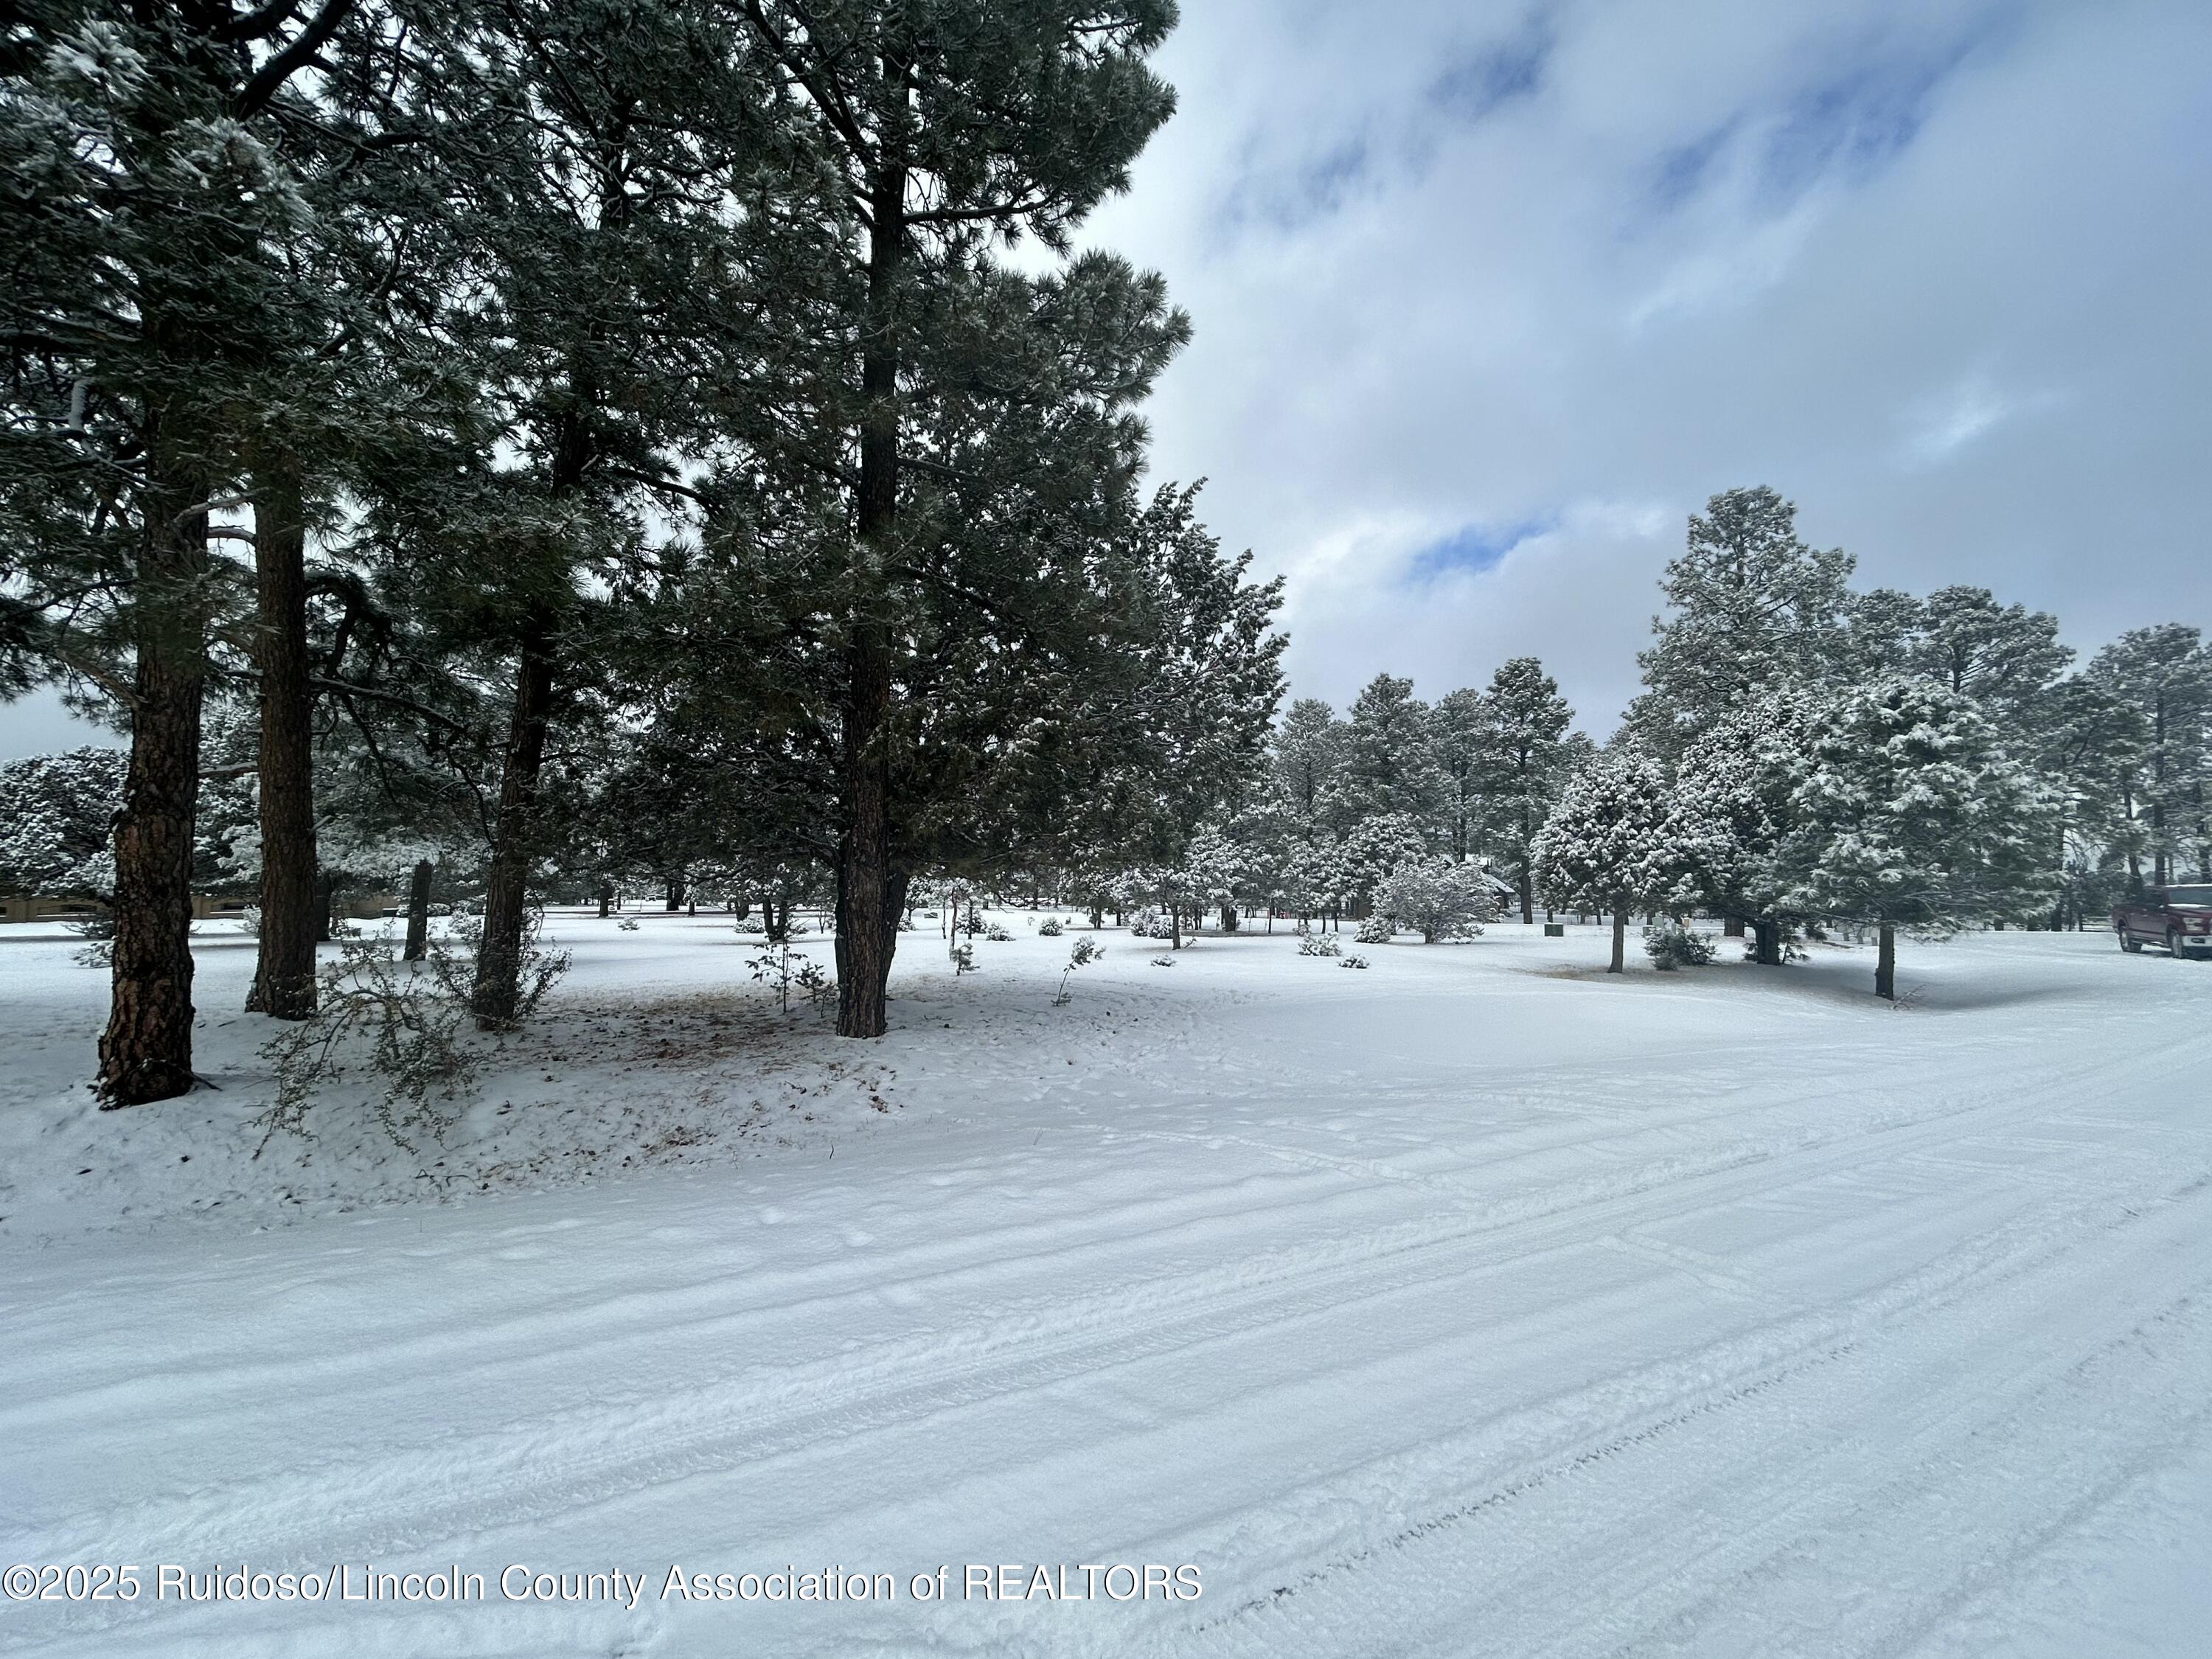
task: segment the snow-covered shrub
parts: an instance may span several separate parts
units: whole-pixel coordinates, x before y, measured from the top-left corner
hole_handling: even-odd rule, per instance
[[[1370,965],[1366,958],[1355,953],[1344,956],[1338,961],[1338,965],[1342,968],[1362,969],[1367,969]]]
[[[1643,934],[1643,947],[1656,968],[1662,971],[1672,971],[1680,968],[1709,964],[1714,958],[1715,948],[1710,935],[1693,933],[1672,918],[1664,918],[1646,927]]]
[[[1398,866],[1376,889],[1374,903],[1376,915],[1422,933],[1425,943],[1480,934],[1481,922],[1496,918],[1497,893],[1480,866],[1439,857],[1408,860]],[[1367,939],[1363,929],[1361,942],[1386,942]]]
[[[1060,936],[1063,932],[1063,925],[1058,916],[1048,916],[1038,924],[1036,931],[1040,937],[1054,938]]]
[[[1129,932],[1133,938],[1173,939],[1176,931],[1170,918],[1162,911],[1147,907],[1132,915],[1129,924]]]
[[[240,933],[246,937],[258,939],[262,932],[263,915],[261,907],[257,904],[248,904],[234,914]]]
[[[1161,967],[1171,967],[1175,965],[1175,957],[1168,953],[1151,958],[1151,965]]]
[[[1389,917],[1377,912],[1361,921],[1355,933],[1355,942],[1364,945],[1380,945],[1391,943],[1395,931]]]
[[[112,912],[100,911],[64,920],[65,929],[86,943],[72,953],[72,960],[80,966],[103,969],[112,965],[112,940],[117,928]]]
[[[1324,933],[1307,935],[1301,939],[1297,952],[1301,956],[1322,957],[1336,957],[1341,954],[1340,945],[1334,935]]]
[[[1003,926],[994,923],[990,925],[984,930],[984,938],[992,942],[1012,942],[1015,936]]]
[[[954,966],[957,976],[975,971],[972,943],[954,943],[950,946],[949,956]]]
[[[742,936],[759,937],[767,934],[767,924],[756,917],[748,916],[738,921],[734,925],[734,932]],[[625,922],[624,927],[635,927],[635,922]]]
[[[635,918],[623,917],[617,921],[617,927],[619,931],[632,932],[640,931],[640,923]],[[741,933],[748,931],[742,922],[737,930]],[[750,931],[758,932],[757,927]]]

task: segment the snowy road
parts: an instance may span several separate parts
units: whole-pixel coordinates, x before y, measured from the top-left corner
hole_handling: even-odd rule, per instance
[[[875,1133],[705,1167],[237,1231],[183,1217],[131,1230],[0,1237],[0,1551],[6,1561],[415,1570],[453,1563],[493,1581],[483,1604],[0,1605],[0,1648],[57,1653],[1529,1655],[2189,1655],[2212,1627],[2212,1128],[2205,1085],[2212,967],[2121,956],[2102,936],[2000,935],[1908,951],[1904,1011],[1865,998],[1868,952],[1831,952],[1796,969],[1594,978],[1595,935],[1547,942],[1508,927],[1465,948],[1375,948],[1366,974],[1295,957],[1285,939],[1210,939],[1164,970],[1121,939],[1069,1010],[1043,1008],[1052,941],[1000,946],[981,983],[914,978],[890,1045],[904,1116]],[[1198,1600],[960,1600],[966,1563],[1196,1565]],[[665,1571],[767,1572],[785,1565],[896,1574],[895,1602],[690,1603],[661,1597]],[[505,1566],[645,1575],[638,1606],[508,1603],[495,1578]],[[954,1599],[917,1605],[907,1587],[944,1564]],[[580,986],[602,940],[580,924]]]

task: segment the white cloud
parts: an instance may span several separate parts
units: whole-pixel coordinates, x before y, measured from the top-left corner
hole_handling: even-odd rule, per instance
[[[1182,106],[1091,234],[1164,271],[1197,336],[1153,401],[1160,475],[1210,477],[1204,510],[1227,543],[1290,574],[1294,690],[1341,700],[1378,670],[1414,673],[1425,696],[1483,680],[1506,654],[1543,655],[1601,731],[1618,714],[1684,518],[1716,489],[1768,482],[1798,500],[1808,538],[1858,555],[1864,580],[1920,588],[1972,580],[2057,612],[2078,645],[2160,619],[2212,623],[2212,580],[2193,497],[2211,436],[2212,104],[2200,68],[2212,53],[2212,11],[2194,3],[1905,0],[1774,7],[1762,0],[1576,0],[1545,7],[1412,0],[1376,8],[1220,0],[1194,7],[1161,58]],[[1421,550],[1462,537],[1480,549],[1525,526],[1544,526],[1481,570],[1431,561],[1426,581],[1407,580]]]

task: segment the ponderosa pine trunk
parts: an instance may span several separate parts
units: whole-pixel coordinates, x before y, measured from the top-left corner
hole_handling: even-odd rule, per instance
[[[1778,920],[1755,917],[1752,923],[1754,939],[1754,961],[1760,965],[1782,965],[1781,932]]]
[[[297,457],[280,452],[263,459],[253,477],[257,606],[254,655],[259,674],[259,726],[257,765],[263,863],[257,965],[246,1009],[287,1020],[306,1019],[316,1008],[315,945],[327,922],[317,915],[317,854],[312,782],[312,701],[307,648],[304,484]]]
[[[899,477],[899,419],[896,399],[900,362],[896,294],[905,242],[904,205],[907,176],[903,163],[885,160],[871,182],[871,240],[861,386],[863,398],[856,531],[860,594],[847,647],[846,682],[842,718],[843,810],[837,890],[838,1035],[855,1038],[880,1037],[887,1028],[886,988],[896,934],[883,921],[892,885],[890,728],[892,709],[891,643],[885,622],[870,611],[867,595],[883,584],[896,529]]]
[[[149,411],[144,517],[133,603],[134,674],[131,744],[123,805],[115,823],[112,1010],[99,1044],[96,1091],[102,1108],[131,1106],[180,1096],[192,1086],[191,884],[204,692],[209,482],[203,468],[180,453],[162,410]]]
[[[551,617],[540,607],[532,605],[520,628],[515,683],[489,866],[476,975],[471,994],[471,1012],[481,1030],[501,1030],[514,1024],[520,1010],[522,942],[526,921],[534,810],[542,769],[552,696]]]
[[[1893,922],[1885,919],[1880,922],[1877,962],[1875,974],[1875,993],[1879,998],[1895,1001],[1895,929]]]
[[[1626,915],[1622,904],[1617,902],[1613,908],[1610,961],[1607,972],[1618,974],[1625,972]]]
[[[1534,924],[1534,908],[1533,871],[1525,863],[1519,872],[1518,888],[1522,920],[1524,925]]]
[[[611,883],[602,881],[598,889],[598,915],[599,919],[608,919],[611,915],[613,895]]]
[[[428,922],[434,867],[432,860],[426,859],[416,861],[411,874],[408,900],[407,920],[403,959],[410,962],[424,959],[427,955]]]

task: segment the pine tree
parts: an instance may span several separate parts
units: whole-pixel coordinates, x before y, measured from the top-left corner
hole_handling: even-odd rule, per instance
[[[1028,234],[1061,253],[1073,226],[1107,194],[1127,186],[1128,164],[1172,107],[1171,92],[1143,66],[1174,19],[1168,0],[1006,6],[958,0],[921,9],[871,0],[827,9],[773,0],[744,0],[753,39],[779,82],[778,100],[807,122],[809,165],[834,187],[840,240],[810,286],[843,356],[836,374],[860,395],[827,410],[841,441],[832,454],[849,502],[845,562],[832,583],[843,610],[831,648],[838,656],[839,1034],[872,1038],[885,1030],[884,991],[906,880],[894,848],[906,811],[893,782],[912,690],[902,685],[897,618],[965,574],[969,602],[999,606],[1016,585],[988,561],[945,562],[948,526],[915,501],[916,480],[957,483],[959,455],[925,441],[933,417],[962,413],[969,400],[916,395],[931,341],[967,357],[965,388],[1018,387],[1021,367],[992,347],[994,318],[1035,339],[1058,331],[1023,329],[1063,294],[1096,307],[1091,361],[1122,367],[1120,382],[1097,375],[1079,403],[1112,418],[1140,391],[1181,330],[1162,336],[1159,297],[1107,261],[1079,261],[1061,280],[1041,286],[1013,281],[994,263],[992,241]],[[1107,331],[1127,319],[1146,338],[1133,354],[1102,351]],[[971,512],[963,527],[977,547],[993,526]]]
[[[1784,931],[1796,918],[1789,902],[1798,884],[1785,852],[1802,817],[1796,793],[1803,776],[1814,724],[1826,701],[1823,693],[1784,687],[1753,694],[1719,718],[1684,749],[1674,773],[1687,877],[1703,903],[1719,915],[1751,924],[1754,962],[1771,966],[1782,963]]]
[[[1767,487],[1734,489],[1711,497],[1705,514],[1690,519],[1686,551],[1668,565],[1661,587],[1674,612],[1654,621],[1655,642],[1638,656],[1647,689],[1632,706],[1627,724],[1656,753],[1670,757],[1729,710],[1758,691],[1784,686],[1808,688],[1835,684],[1852,670],[1854,605],[1847,586],[1854,562],[1840,550],[1814,550],[1796,533],[1796,507]]]
[[[1498,915],[1498,893],[1486,872],[1478,864],[1437,856],[1410,860],[1398,866],[1376,888],[1374,899],[1375,913],[1421,933],[1426,944],[1481,933],[1481,925]]]
[[[1794,793],[1802,820],[1791,835],[1786,856],[1799,881],[1791,902],[1808,913],[1875,925],[1881,939],[1875,984],[1877,996],[1895,1000],[1895,932],[1940,936],[1970,925],[2030,916],[2047,901],[2051,887],[2047,847],[2054,811],[2048,785],[2006,752],[1996,730],[1971,698],[1927,679],[1891,674],[1842,697],[1818,720],[1812,732],[1805,777]]]
[[[123,750],[87,747],[62,753],[31,757],[0,764],[0,891],[32,896],[109,897],[113,890],[112,827],[123,795],[127,756]]]
[[[1537,658],[1527,657],[1511,659],[1497,670],[1481,701],[1481,739],[1475,754],[1474,782],[1480,797],[1480,842],[1486,851],[1510,873],[1518,888],[1522,923],[1533,923],[1534,900],[1533,841],[1546,821],[1565,781],[1572,711]]]
[[[1625,971],[1626,915],[1629,910],[1668,908],[1684,902],[1688,891],[1682,828],[1666,770],[1657,759],[1632,747],[1618,745],[1601,753],[1571,778],[1533,846],[1538,878],[1551,901],[1563,907],[1612,913],[1613,928],[1609,973]]]
[[[343,82],[374,33],[351,0],[301,6],[123,9],[73,0],[39,0],[0,48],[0,238],[12,252],[0,323],[11,344],[4,373],[9,441],[0,450],[0,544],[8,547],[6,631],[54,672],[97,685],[130,714],[132,757],[118,830],[113,997],[100,1051],[99,1089],[105,1105],[134,1105],[181,1094],[191,1086],[191,891],[210,636],[240,599],[237,568],[217,548],[237,538],[252,413],[268,403],[269,372],[317,303],[279,253],[307,222],[296,157],[316,125],[303,81]]]
[[[1341,757],[1327,809],[1333,823],[1341,831],[1369,819],[1388,815],[1407,818],[1429,829],[1443,802],[1443,780],[1436,763],[1428,706],[1412,696],[1413,681],[1381,673],[1363,688],[1352,707],[1343,729]]]
[[[2212,655],[2195,627],[2172,623],[2130,631],[2098,653],[2086,672],[2088,680],[2135,708],[2142,717],[2146,741],[2140,763],[2124,781],[2124,810],[2152,859],[2151,884],[2164,886],[2183,867],[2182,860],[2193,857],[2203,878],[2212,879],[2212,836],[2207,829],[2207,776],[2212,776]],[[2130,848],[2130,884],[2139,891],[2143,883],[2138,851]]]

